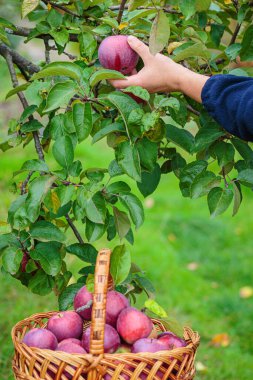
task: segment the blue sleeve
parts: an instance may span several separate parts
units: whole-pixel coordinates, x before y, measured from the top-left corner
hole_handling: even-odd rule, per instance
[[[215,75],[208,79],[203,88],[201,94],[203,105],[211,116],[226,130],[230,133],[244,140],[253,141],[253,78],[230,75]]]

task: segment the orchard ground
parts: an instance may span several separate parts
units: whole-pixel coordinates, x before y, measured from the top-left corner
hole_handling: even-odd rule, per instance
[[[253,256],[252,249],[253,216],[251,212],[253,205],[253,195],[251,191],[244,192],[245,199],[236,218],[231,217],[231,208],[224,216],[214,219],[210,219],[206,201],[201,199],[195,201],[182,198],[176,179],[169,175],[162,176],[162,182],[155,194],[144,201],[147,220],[137,233],[135,246],[131,249],[132,259],[146,271],[155,285],[157,292],[157,299],[164,307],[172,320],[177,320],[181,326],[188,325],[200,332],[201,344],[197,358],[199,370],[195,380],[251,380],[253,371],[253,348],[252,344],[253,332],[253,305],[252,298],[242,299],[239,294],[240,288],[252,285]],[[33,295],[17,281],[12,278],[1,275],[0,302],[0,366],[1,380],[13,380],[11,369],[11,360],[13,349],[10,334],[13,324],[32,313],[57,309],[57,301],[52,295],[44,297]],[[33,158],[33,146],[23,149],[19,148],[4,154],[0,153],[0,188],[1,196],[0,221],[5,220],[8,206],[14,197],[8,190],[8,184],[14,171],[18,170],[25,159]],[[78,157],[87,166],[106,166],[112,157],[112,153],[103,142],[84,149],[81,144],[78,151]],[[209,344],[213,336],[222,333],[228,334],[230,342],[227,347],[214,347]],[[13,115],[18,103],[13,99],[2,107],[8,110],[8,117]],[[74,256],[69,258],[72,270],[76,274],[82,263]],[[0,94],[1,101],[8,90],[7,82]],[[2,118],[0,135],[4,134],[4,122]],[[70,231],[68,237],[70,243],[75,241]],[[138,304],[142,306],[143,300],[139,299]]]

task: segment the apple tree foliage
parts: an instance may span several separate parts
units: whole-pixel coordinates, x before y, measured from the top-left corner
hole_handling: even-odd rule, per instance
[[[123,78],[119,72],[103,69],[98,62],[98,45],[105,37],[116,34],[134,35],[148,43],[153,54],[161,51],[183,65],[207,75],[226,73],[249,76],[252,72],[247,68],[233,68],[234,61],[253,61],[253,2],[246,0],[172,0],[168,1],[56,0],[24,0],[20,2],[22,18],[26,19],[26,27],[21,27],[0,17],[0,53],[6,60],[14,88],[7,94],[7,98],[18,95],[23,105],[23,111],[18,119],[10,122],[6,139],[0,143],[0,149],[4,152],[19,145],[25,146],[34,144],[34,158],[23,162],[19,170],[14,173],[13,187],[17,197],[9,207],[8,218],[9,232],[0,236],[0,249],[2,253],[2,271],[9,273],[36,294],[46,295],[52,291],[59,296],[60,308],[67,308],[77,290],[86,282],[91,287],[97,250],[101,245],[101,240],[115,241],[112,259],[111,272],[118,289],[133,295],[143,290],[150,294],[154,289],[138,267],[131,262],[128,246],[134,243],[134,232],[144,222],[143,198],[155,192],[162,176],[174,175],[178,178],[179,188],[183,196],[194,199],[205,196],[212,217],[221,214],[233,203],[233,215],[237,213],[242,199],[241,186],[253,187],[253,151],[247,143],[228,134],[209,116],[202,106],[179,93],[151,95],[140,87],[132,87],[124,91],[115,91],[106,80],[110,78]],[[104,149],[114,150],[114,158],[107,167],[90,168],[75,157],[78,145],[96,144],[99,140],[104,140]],[[12,47],[12,34],[24,39],[28,50],[30,41],[37,39],[44,40],[45,61],[37,65],[24,58]],[[83,262],[77,282],[69,285],[71,275],[64,258],[73,254]],[[75,235],[76,242],[69,245],[65,236],[68,230]],[[50,61],[51,49],[58,52],[57,61]],[[138,103],[131,97],[131,93],[142,99],[144,103]],[[130,186],[137,183],[139,193],[133,193]],[[76,223],[84,225],[82,237]],[[49,165],[48,154],[54,156]],[[72,56],[73,48],[78,56]],[[140,59],[138,69],[143,65]]]

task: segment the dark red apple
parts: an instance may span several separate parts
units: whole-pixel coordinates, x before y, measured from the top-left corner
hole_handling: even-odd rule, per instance
[[[128,36],[124,35],[116,35],[110,36],[105,38],[100,45],[98,51],[98,55],[101,65],[105,68],[119,71],[123,74],[130,74],[136,66],[139,58],[138,54],[131,48],[127,41]]]
[[[132,344],[138,340],[142,338],[148,337],[152,330],[153,326],[152,322],[145,314],[133,307],[129,307],[122,310],[122,311],[119,315],[117,322],[117,329],[120,335],[126,343]]]
[[[93,299],[93,295],[87,290],[86,286],[83,286],[77,293],[74,299],[74,308],[83,319],[87,320],[91,320],[92,306],[91,306],[86,309],[82,311],[78,311],[78,308],[85,306],[89,303],[91,303]]]
[[[47,325],[47,329],[51,331],[56,337],[59,342],[65,339],[71,338],[75,338],[77,339],[81,337],[83,329],[83,323],[82,319],[76,312],[72,311],[64,311],[66,312],[61,312],[51,317],[48,321]]]
[[[26,333],[26,334],[23,339],[22,342],[31,347],[35,347],[43,349],[47,349],[54,350],[57,348],[58,344],[56,336],[50,331],[46,330],[48,329],[35,328]]]
[[[107,293],[106,314],[106,323],[112,325],[112,326],[116,326],[118,316],[123,309],[130,306],[129,300],[121,293],[120,293],[116,291],[110,291]]]
[[[158,341],[164,344],[169,348],[166,349],[170,350],[176,348],[185,347],[187,344],[185,340],[179,337],[173,333],[169,331],[162,333],[158,336]]]
[[[74,338],[69,338],[62,340],[58,345],[58,349],[59,347],[59,346],[72,343],[75,344],[80,345],[78,346],[82,346],[81,341],[81,340]]]
[[[85,349],[79,345],[74,343],[67,343],[61,344],[62,342],[58,345],[57,350],[58,351],[62,351],[67,353],[76,354],[85,354],[87,353]]]
[[[131,352],[133,353],[146,352],[150,352],[154,353],[159,351],[166,350],[168,349],[165,344],[161,342],[160,343],[158,339],[142,338],[144,339],[140,339],[133,344]]]
[[[105,326],[104,339],[104,352],[107,353],[113,353],[119,348],[120,344],[120,338],[116,330],[110,325],[106,324]],[[82,345],[84,349],[88,352],[89,352],[90,344],[90,327],[89,327],[84,331],[82,339]]]

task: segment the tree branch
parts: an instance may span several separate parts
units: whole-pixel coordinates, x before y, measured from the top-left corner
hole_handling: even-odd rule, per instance
[[[32,171],[30,171],[26,178],[22,183],[21,188],[21,195],[24,195],[26,192],[26,187],[30,179],[34,172]]]
[[[170,7],[156,7],[148,6],[150,7],[141,6],[139,7],[135,8],[139,10],[144,9],[155,9],[162,10],[166,13],[175,14],[181,14],[181,12],[173,9]],[[112,6],[108,8],[111,10],[119,10],[121,6],[121,5],[119,6]],[[126,9],[129,7],[125,5],[124,8],[125,9]]]
[[[189,104],[186,106],[189,111],[194,114],[198,116],[200,115],[200,112],[196,110],[190,105]]]
[[[57,4],[56,4],[50,0],[43,0],[43,1],[47,6],[48,4],[51,5],[53,8],[61,10],[68,14],[72,15],[72,16],[80,18],[81,16],[73,12],[67,8],[61,5]]]
[[[17,26],[16,29],[17,30],[8,29],[10,28],[5,28],[5,31],[9,34],[15,35],[23,37],[29,37],[30,34],[33,30],[29,28]],[[46,39],[53,39],[53,37],[51,35],[47,34],[40,34],[36,36],[33,38]],[[72,42],[78,42],[78,35],[74,34],[69,34],[69,40]]]
[[[67,213],[65,216],[65,217],[70,227],[74,233],[76,237],[80,244],[84,244],[84,242],[76,227],[75,226],[70,217]]]
[[[49,64],[50,62],[50,52],[51,48],[49,44],[49,40],[45,38],[44,40],[45,50],[45,60],[46,64]]]
[[[127,0],[121,0],[121,3],[119,7],[119,11],[118,13],[117,20],[118,24],[120,24],[122,19],[123,14]]]
[[[0,43],[0,55],[2,55],[5,59],[7,52],[10,57],[11,57],[11,61],[18,66],[21,71],[23,70],[23,71],[27,72],[31,75],[35,73],[40,71],[40,68],[32,63],[15,51],[3,43]]]
[[[235,30],[230,41],[229,46],[233,44],[234,43],[235,43],[237,37],[241,27],[241,24],[237,23]]]

